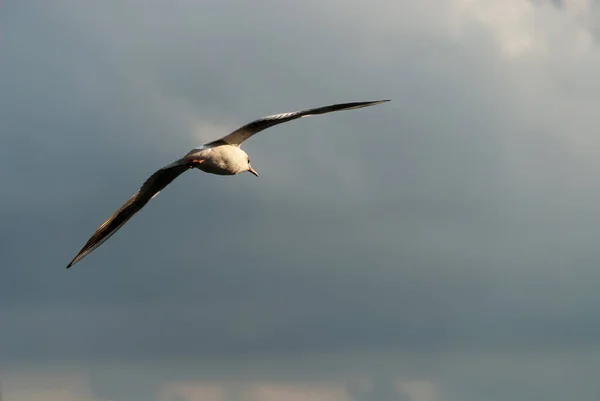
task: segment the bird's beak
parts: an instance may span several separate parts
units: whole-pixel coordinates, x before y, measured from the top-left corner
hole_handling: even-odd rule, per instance
[[[248,171],[257,177],[260,175],[249,165],[248,167]]]

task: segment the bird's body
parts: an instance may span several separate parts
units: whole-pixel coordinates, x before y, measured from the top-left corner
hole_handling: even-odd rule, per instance
[[[240,147],[227,144],[219,144],[210,146],[203,146],[197,149],[192,149],[183,159],[202,160],[202,163],[197,163],[193,166],[207,173],[219,175],[235,175],[247,171],[249,162],[248,155]]]
[[[220,139],[191,150],[183,157],[163,167],[150,176],[138,191],[101,225],[71,262],[67,265],[67,269],[82,259],[96,249],[117,231],[134,215],[170,183],[187,170],[196,168],[207,173],[219,175],[235,175],[247,171],[258,177],[257,172],[251,167],[249,157],[240,147],[242,143],[253,135],[272,126],[306,116],[329,113],[335,111],[366,107],[389,101],[388,99],[379,101],[361,102],[338,104],[300,111],[273,115],[264,117],[245,125]]]

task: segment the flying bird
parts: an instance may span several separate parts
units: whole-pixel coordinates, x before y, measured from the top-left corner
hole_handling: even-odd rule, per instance
[[[139,190],[99,227],[79,252],[67,266],[68,269],[95,250],[116,232],[132,217],[169,184],[185,171],[196,168],[210,174],[223,175],[236,175],[246,171],[258,177],[258,173],[251,166],[249,156],[239,147],[242,143],[257,133],[273,126],[303,117],[339,111],[367,107],[390,101],[380,100],[338,104],[292,112],[272,115],[260,118],[245,125],[217,140],[205,144],[188,152],[185,156],[163,167],[150,176],[143,184]]]

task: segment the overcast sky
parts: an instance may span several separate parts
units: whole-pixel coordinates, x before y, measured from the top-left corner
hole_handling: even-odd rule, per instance
[[[0,261],[0,379],[4,401],[413,401],[597,400],[600,394],[600,144],[600,2],[593,0],[355,0],[157,1],[8,0],[0,3]],[[303,119],[267,130],[243,144],[260,176],[219,177],[195,171],[182,175],[104,245],[69,271],[64,268],[93,232],[155,171],[198,145],[217,138],[260,116],[334,103],[392,98],[380,106]]]

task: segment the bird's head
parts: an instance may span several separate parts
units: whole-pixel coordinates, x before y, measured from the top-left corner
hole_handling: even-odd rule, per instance
[[[259,175],[251,166],[249,157],[246,153],[242,151],[246,160],[246,168],[242,171],[247,171],[258,177]]]
[[[250,161],[248,157],[247,164],[247,171],[251,173],[257,177],[260,175],[251,167]]]

